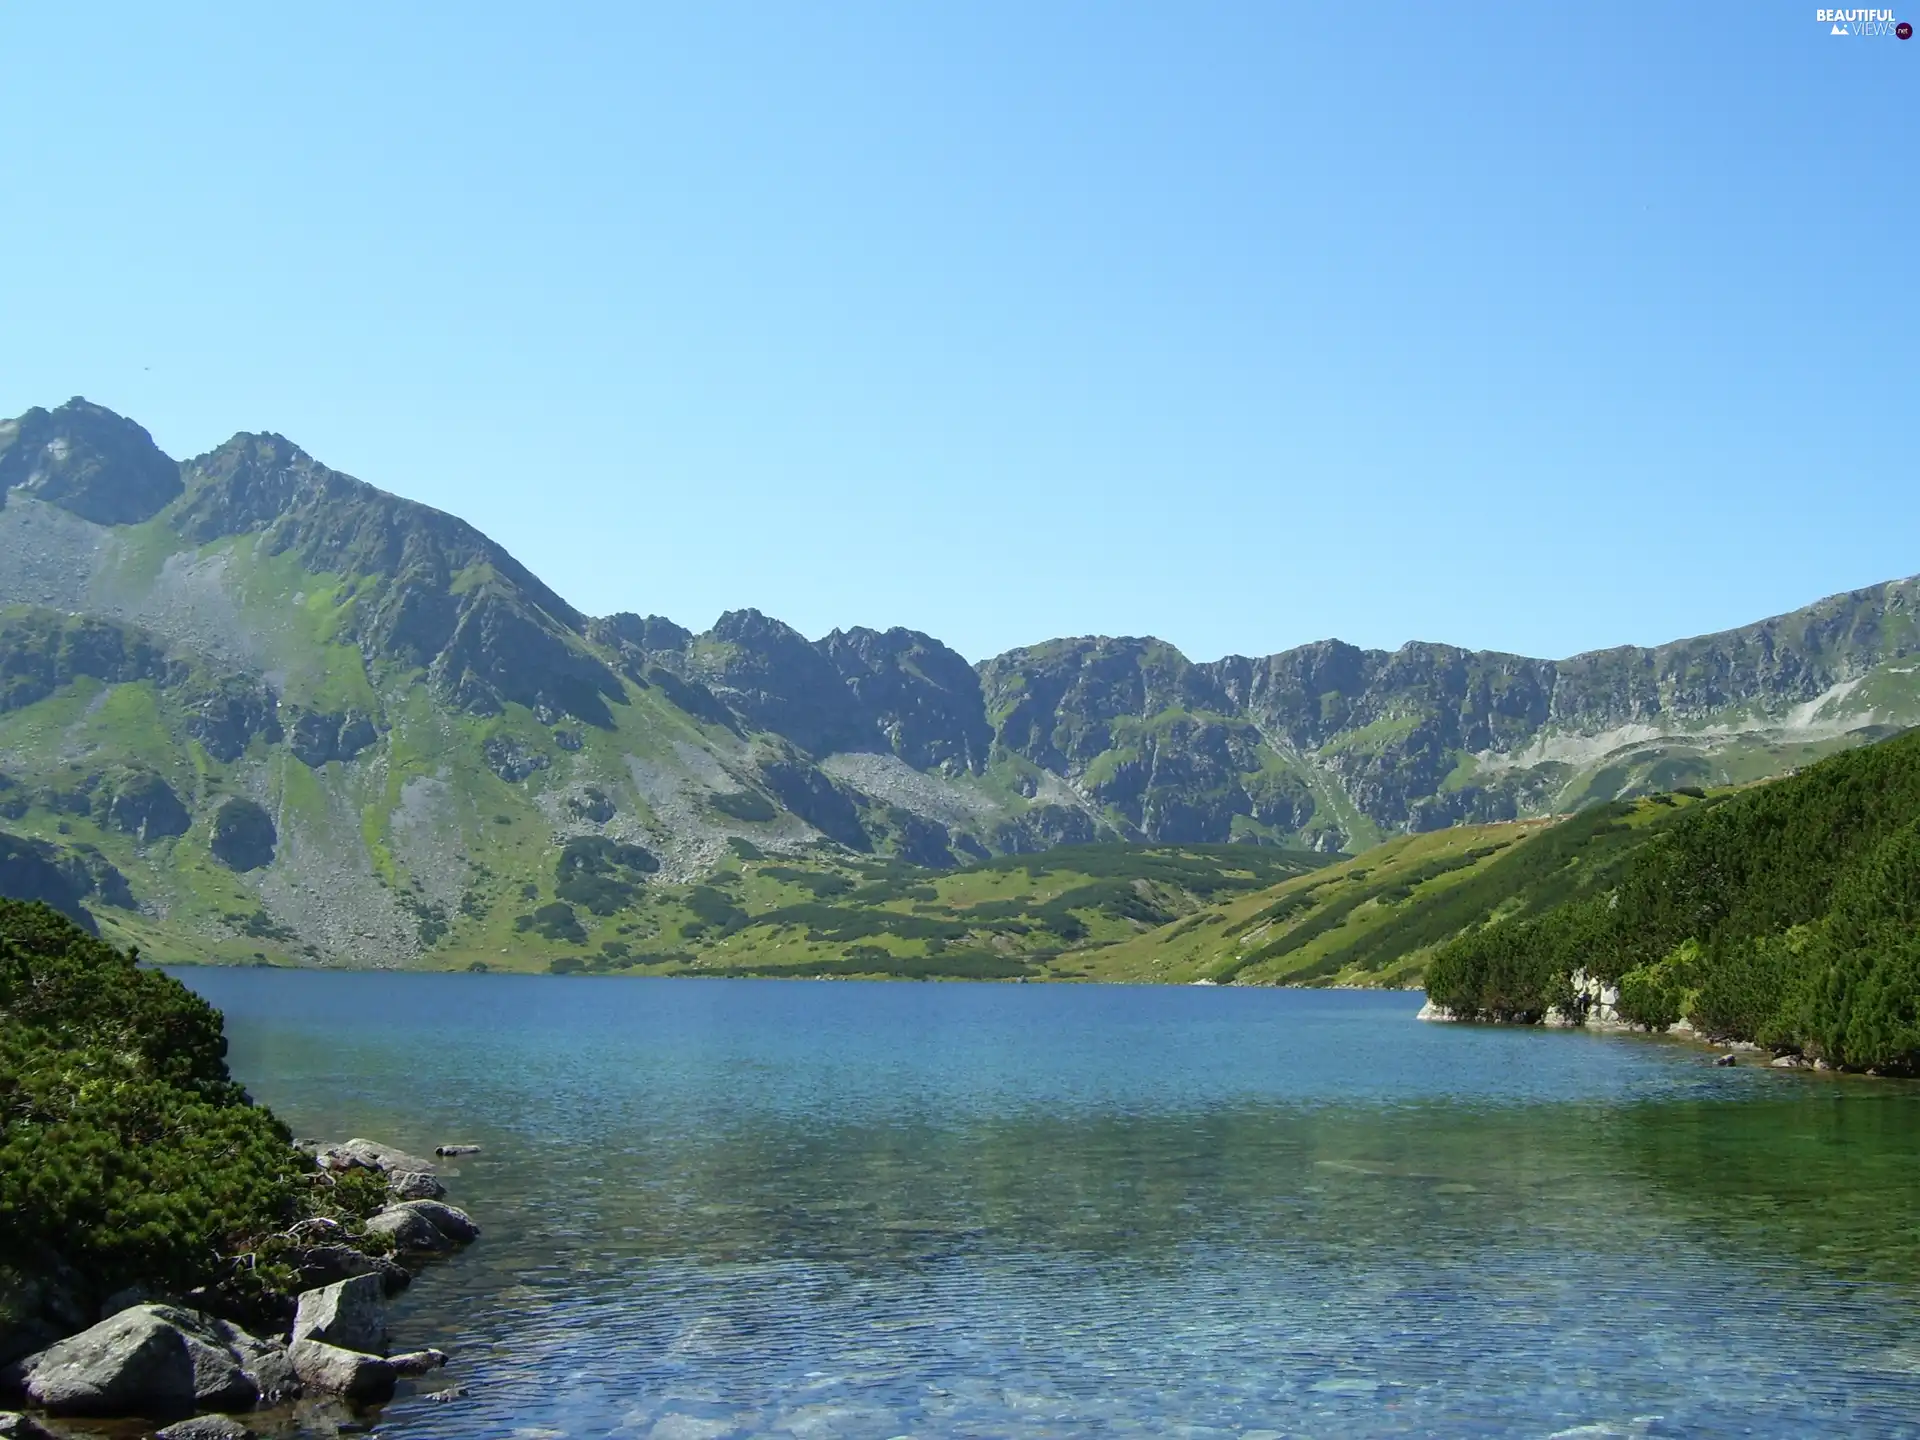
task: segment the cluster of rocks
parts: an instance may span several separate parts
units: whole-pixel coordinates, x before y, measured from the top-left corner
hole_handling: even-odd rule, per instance
[[[412,1277],[394,1258],[363,1252],[334,1221],[309,1220],[294,1228],[298,1244],[291,1257],[303,1280],[328,1277],[298,1294],[286,1333],[265,1338],[207,1311],[128,1294],[110,1301],[100,1322],[0,1370],[0,1395],[18,1398],[46,1415],[175,1421],[157,1433],[159,1440],[243,1440],[255,1433],[235,1415],[305,1397],[328,1397],[359,1407],[391,1400],[399,1378],[425,1374],[446,1364],[447,1355],[435,1349],[390,1354],[386,1299]],[[326,1174],[362,1168],[385,1175],[391,1202],[366,1223],[367,1234],[389,1239],[402,1260],[444,1253],[478,1238],[479,1228],[465,1212],[444,1202],[445,1187],[431,1162],[358,1138],[340,1146],[305,1145]],[[0,1411],[0,1440],[46,1434],[28,1415]],[[467,1153],[476,1147],[448,1146],[440,1153]]]

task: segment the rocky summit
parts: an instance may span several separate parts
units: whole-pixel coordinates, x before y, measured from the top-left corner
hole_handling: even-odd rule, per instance
[[[702,634],[655,615],[585,616],[473,526],[332,470],[278,434],[240,434],[205,455],[176,462],[135,422],[78,398],[0,425],[0,881],[165,954],[357,964],[455,963],[574,933],[578,906],[637,933],[650,887],[695,883],[725,857],[861,853],[929,866],[1088,841],[1228,842],[1349,851],[1396,833],[1567,811],[1596,800],[1767,777],[1920,721],[1920,578],[1889,582],[1724,634],[1548,661],[1418,642],[1387,653],[1330,640],[1267,656],[1197,663],[1155,638],[1084,637],[1047,641],[971,664],[931,635],[855,628],[812,640],[757,610],[730,611]]]

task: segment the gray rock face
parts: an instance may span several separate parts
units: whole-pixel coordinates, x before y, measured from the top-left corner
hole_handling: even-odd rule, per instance
[[[384,1353],[388,1338],[384,1283],[378,1275],[367,1274],[301,1293],[290,1337],[294,1343],[310,1338],[345,1349],[373,1353]]]
[[[708,643],[692,653],[689,678],[700,681],[749,726],[782,736],[817,757],[837,750],[877,748],[882,742],[872,719],[849,701],[851,697],[832,661],[791,627],[751,609],[724,613],[704,638]]]
[[[293,709],[286,713],[284,724],[287,746],[302,763],[316,769],[330,762],[350,760],[376,741],[377,731],[370,717],[356,711],[321,712]]]
[[[483,743],[483,754],[489,767],[502,779],[510,783],[518,783],[536,772],[551,767],[551,758],[509,737],[494,736]]]
[[[624,698],[612,671],[581,642],[586,619],[493,541],[462,520],[392,495],[324,466],[279,434],[241,434],[183,467],[196,488],[177,512],[177,528],[194,543],[257,532],[265,554],[293,553],[310,571],[362,576],[351,632],[364,652],[425,669],[440,695],[473,713],[498,713],[506,701],[551,706],[597,726],[610,723],[609,705]],[[453,580],[464,572],[487,574],[486,582],[456,590]]]
[[[29,1417],[16,1412],[0,1411],[0,1440],[52,1440],[48,1432]]]
[[[339,1396],[359,1404],[379,1404],[392,1398],[398,1374],[391,1363],[379,1357],[344,1349],[311,1339],[302,1339],[291,1345],[288,1352],[294,1371],[308,1391]]]
[[[262,1389],[254,1374],[278,1349],[227,1323],[197,1312],[149,1303],[130,1308],[22,1362],[26,1395],[33,1403],[55,1415],[172,1417],[209,1409],[248,1409],[258,1401]]]
[[[277,695],[262,681],[249,675],[228,675],[211,685],[191,693],[185,728],[216,758],[226,763],[239,759],[257,736],[270,743],[282,740],[284,732],[279,719]]]
[[[135,524],[151,518],[183,492],[179,466],[156,447],[149,433],[136,423],[77,396],[52,412],[36,407],[12,421],[0,422],[0,504],[7,490],[18,489],[99,525]]]
[[[135,835],[143,842],[185,834],[191,826],[191,817],[186,807],[165,779],[149,770],[130,768],[111,778],[105,801],[107,823],[117,830]]]
[[[884,632],[857,627],[830,633],[816,645],[836,668],[856,707],[867,715],[894,753],[914,768],[978,773],[986,769],[994,731],[987,720],[978,672],[961,656],[933,637],[897,626]]]
[[[155,1440],[255,1440],[255,1431],[229,1416],[215,1414],[196,1417],[167,1426],[156,1432]]]

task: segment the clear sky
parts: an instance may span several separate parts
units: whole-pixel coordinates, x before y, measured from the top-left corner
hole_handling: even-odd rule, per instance
[[[14,4],[0,8],[0,415],[82,394],[139,419],[171,454],[198,454],[240,429],[279,430],[334,467],[473,520],[585,610],[659,612],[701,629],[725,609],[754,605],[813,635],[851,624],[924,628],[973,658],[1059,634],[1158,634],[1200,660],[1336,636],[1375,646],[1422,638],[1550,656],[1743,624],[1841,589],[1920,571],[1920,40],[1832,36],[1809,4],[920,3],[756,4],[261,6]]]

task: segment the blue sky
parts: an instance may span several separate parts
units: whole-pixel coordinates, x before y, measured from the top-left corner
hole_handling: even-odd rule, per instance
[[[816,636],[835,626],[907,624],[974,657],[1064,633],[1159,634],[1198,658],[1271,651],[1330,635],[1384,647],[1419,638],[1544,655],[1707,632],[1920,568],[1915,452],[1920,338],[1920,40],[1832,38],[1810,5],[1505,5],[1027,4],[350,7],[8,6],[1,10],[0,414],[80,393],[138,418],[172,454],[197,454],[239,429],[277,429],[337,468],[475,521],[586,610],[659,612],[701,628],[724,609],[754,605]]]

